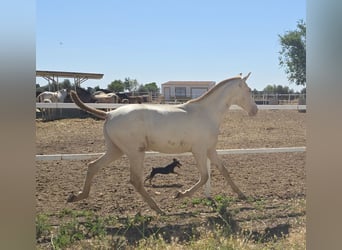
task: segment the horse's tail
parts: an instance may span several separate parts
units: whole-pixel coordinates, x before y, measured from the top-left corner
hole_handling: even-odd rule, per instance
[[[100,110],[94,108],[87,105],[81,101],[77,94],[74,90],[71,90],[70,93],[71,98],[75,104],[81,108],[83,110],[101,119],[105,120],[107,116],[107,112]]]

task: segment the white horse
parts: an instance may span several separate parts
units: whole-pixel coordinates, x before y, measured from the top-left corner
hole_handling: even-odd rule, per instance
[[[106,93],[102,91],[97,91],[92,94],[92,98],[94,99],[96,103],[118,103],[119,97],[114,93]],[[109,109],[105,109],[108,111],[112,110],[111,108],[107,108]]]
[[[55,92],[45,91],[41,93],[36,97],[36,101],[38,102],[51,103],[64,102],[65,99],[67,95],[67,90],[65,89],[63,89]],[[43,120],[50,120],[53,118],[53,114],[54,110],[52,109],[46,108],[48,109],[42,109],[42,116]]]
[[[174,153],[192,152],[196,161],[200,176],[199,181],[189,189],[177,194],[176,198],[191,196],[195,192],[207,182],[209,174],[206,163],[208,157],[212,165],[216,166],[227,181],[240,198],[246,198],[233,181],[217,155],[216,146],[218,140],[219,128],[224,116],[225,111],[233,104],[240,106],[251,115],[255,115],[258,109],[251,95],[251,91],[245,82],[251,73],[243,78],[239,76],[222,81],[212,88],[202,96],[179,105],[136,104],[123,106],[110,112],[106,112],[89,107],[80,100],[75,92],[71,91],[71,96],[76,105],[82,109],[100,118],[105,119],[103,130],[107,149],[104,155],[96,160],[89,163],[86,177],[82,191],[77,195],[71,194],[67,202],[74,202],[88,197],[92,180],[94,176],[102,166],[109,165],[124,154],[128,157],[130,164],[130,181],[137,191],[149,205],[152,209],[159,213],[163,213],[144,188],[143,172],[145,151],[150,150],[166,153]]]
[[[119,97],[114,93],[106,93],[102,91],[96,91],[96,92],[92,94],[92,98],[94,99],[96,103],[118,103],[118,101]]]
[[[45,91],[41,93],[37,96],[37,102],[44,102],[44,100],[48,99],[52,102],[63,102],[67,95],[67,90],[65,89],[63,89],[55,92]]]

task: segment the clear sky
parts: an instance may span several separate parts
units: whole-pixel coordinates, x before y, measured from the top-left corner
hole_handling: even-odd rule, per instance
[[[217,82],[236,75],[241,72],[245,75],[251,70],[252,74],[248,81],[251,88],[261,90],[268,84],[284,85],[299,91],[302,88],[289,83],[283,69],[279,67],[278,55],[281,48],[278,35],[290,30],[294,30],[299,19],[306,20],[306,0],[242,0],[238,1],[224,0],[139,0],[114,1],[67,0],[49,1],[37,0],[36,5],[36,70],[51,70],[96,73],[104,73],[102,80],[89,80],[82,84],[83,87],[94,87],[98,85],[104,89],[113,80],[127,78],[136,79],[141,84],[155,82],[159,85],[170,80],[212,80]],[[48,82],[42,78],[37,78],[37,83],[44,85]]]

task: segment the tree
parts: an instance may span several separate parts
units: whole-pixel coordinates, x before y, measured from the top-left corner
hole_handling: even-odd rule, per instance
[[[100,90],[101,89],[99,85],[98,85],[94,87],[93,90],[95,92]]]
[[[283,35],[279,35],[281,48],[279,59],[279,65],[284,68],[286,74],[289,81],[294,83],[297,85],[301,85],[305,86],[306,82],[306,25],[302,19],[297,22],[297,29],[293,31],[288,31]]]
[[[61,87],[59,88],[66,89],[70,90],[72,87],[72,85],[69,79],[64,79],[64,81],[58,85]]]
[[[39,85],[41,84],[36,84],[36,90],[39,91],[43,92],[46,91],[56,91],[62,89],[66,89],[68,90],[73,89],[73,85],[74,86],[70,81],[69,79],[65,79],[61,82],[59,82],[53,81],[52,83],[42,86]]]
[[[267,85],[263,90],[264,92],[269,93],[275,93],[275,90],[276,86],[274,85]]]
[[[128,76],[126,79],[125,77],[124,83],[123,81],[124,87],[125,89],[129,91],[133,91],[137,90],[138,86],[138,81],[135,79],[130,79]]]
[[[145,92],[151,92],[156,93],[154,92],[159,92],[159,89],[156,83],[154,82],[149,83],[144,85],[140,85],[138,89],[138,92],[142,93]]]
[[[293,89],[289,89],[289,87],[288,86],[276,85],[267,85],[263,90],[263,92],[270,94],[290,94],[294,93],[294,91]]]
[[[120,80],[116,80],[112,81],[107,87],[109,91],[110,90],[114,92],[120,92],[124,91],[125,87],[124,83]]]

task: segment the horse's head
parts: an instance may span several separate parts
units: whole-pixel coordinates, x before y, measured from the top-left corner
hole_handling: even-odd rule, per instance
[[[238,80],[237,88],[234,94],[233,99],[233,103],[231,104],[235,104],[239,106],[245,110],[251,116],[256,114],[258,110],[257,106],[251,94],[251,90],[248,86],[246,82],[251,73],[251,71],[248,75]]]
[[[59,102],[64,102],[65,98],[67,97],[68,93],[67,89],[62,89],[56,92],[57,93],[57,97]]]
[[[63,96],[66,96],[68,92],[68,90],[66,89],[61,89],[60,92]]]

